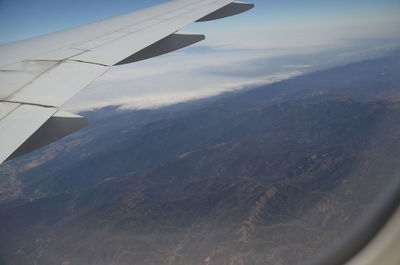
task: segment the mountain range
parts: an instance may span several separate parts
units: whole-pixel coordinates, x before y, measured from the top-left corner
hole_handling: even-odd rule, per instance
[[[6,163],[0,167],[0,264],[25,265],[33,264],[92,265],[299,265],[304,264],[352,230],[396,178],[399,169],[400,141],[400,53],[394,53],[384,57],[350,64],[308,74],[269,85],[263,85],[210,98],[151,110],[120,110],[114,106],[82,114],[90,119],[87,127],[66,138],[36,152]]]

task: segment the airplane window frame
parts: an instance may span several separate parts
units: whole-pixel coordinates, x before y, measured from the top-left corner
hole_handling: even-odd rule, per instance
[[[400,210],[400,178],[388,184],[389,188],[383,191],[387,193],[387,196],[382,196],[378,199],[376,204],[371,211],[361,216],[359,222],[353,226],[354,230],[350,232],[347,236],[341,238],[332,245],[329,249],[325,251],[309,264],[314,265],[341,265],[350,264],[359,255],[374,241],[382,231],[396,216]]]

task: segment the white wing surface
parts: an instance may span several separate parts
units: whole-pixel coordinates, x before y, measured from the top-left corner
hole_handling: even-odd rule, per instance
[[[87,122],[83,117],[60,111],[59,108],[79,91],[103,74],[112,66],[130,63],[161,55],[185,47],[204,39],[203,35],[177,33],[181,28],[195,21],[208,21],[234,15],[251,9],[254,5],[230,0],[173,0],[160,5],[72,29],[0,46],[0,164],[4,161],[29,152],[63,137],[84,126]]]

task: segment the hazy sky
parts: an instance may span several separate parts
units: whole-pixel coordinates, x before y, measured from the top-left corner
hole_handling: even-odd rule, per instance
[[[111,104],[122,104],[126,107],[151,107],[208,96],[254,84],[267,83],[297,75],[314,68],[336,62],[346,62],[377,51],[393,48],[400,39],[400,0],[254,0],[256,8],[244,14],[217,21],[193,24],[185,28],[186,32],[205,33],[207,40],[192,48],[151,60],[121,67],[116,67],[78,95],[65,106],[68,109],[81,109],[94,108]],[[131,0],[70,0],[66,1],[44,0],[0,0],[0,43],[5,43],[80,25],[132,11],[163,2],[159,0],[147,0],[143,1]]]

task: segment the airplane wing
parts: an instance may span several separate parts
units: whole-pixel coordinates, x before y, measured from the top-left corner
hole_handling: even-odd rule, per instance
[[[204,35],[177,33],[181,28],[193,22],[209,21],[241,13],[251,9],[255,5],[231,0],[173,0],[160,5],[79,27],[14,43],[0,45],[0,163],[39,148],[72,133],[87,124],[84,117],[59,110],[62,105],[79,91],[103,74],[112,66],[131,63],[157,56],[188,46],[204,39]]]

